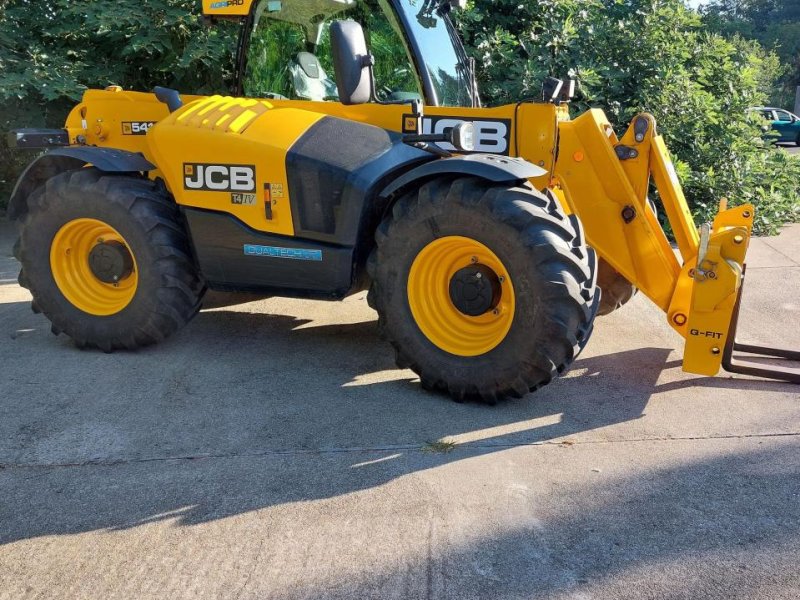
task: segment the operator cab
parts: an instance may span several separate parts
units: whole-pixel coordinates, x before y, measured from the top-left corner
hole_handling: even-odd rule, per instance
[[[451,3],[444,0],[261,0],[245,26],[237,85],[243,96],[279,99],[303,99],[317,101],[339,101],[334,75],[330,30],[334,21],[354,20],[363,28],[369,51],[374,57],[375,100],[386,103],[407,103],[417,99],[428,105],[470,107],[479,105],[470,63],[450,17]]]

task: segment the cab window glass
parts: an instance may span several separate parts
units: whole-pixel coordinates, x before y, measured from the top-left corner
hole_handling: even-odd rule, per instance
[[[360,23],[364,31],[370,53],[375,57],[374,73],[377,98],[382,101],[408,101],[412,99],[421,99],[420,86],[418,82],[405,45],[399,33],[389,21],[385,13],[377,6],[363,4],[345,13],[339,18],[350,18]],[[333,72],[329,30],[330,21],[323,27],[318,53],[325,68]]]
[[[376,61],[374,72],[378,99],[382,101],[406,101],[421,97],[419,84],[401,35],[379,6],[369,3],[360,3],[353,8],[337,13],[319,26],[302,27],[296,23],[269,17],[267,13],[263,14],[251,35],[244,84],[245,95],[250,97],[325,100],[338,100],[329,35],[330,24],[333,20],[354,19],[362,25],[369,48]]]
[[[776,111],[777,115],[777,120],[780,121],[785,122],[789,122],[793,121],[791,116],[788,112],[784,111]]]
[[[282,98],[294,98],[298,97],[295,89],[293,71],[300,55],[306,51],[305,33],[301,27],[292,23],[262,17],[252,33],[248,50],[246,74],[244,80],[244,94],[249,97]]]

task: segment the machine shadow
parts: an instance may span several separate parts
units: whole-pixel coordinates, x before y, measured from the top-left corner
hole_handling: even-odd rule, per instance
[[[671,468],[642,472],[630,477],[597,478],[531,495],[525,513],[541,516],[532,523],[523,518],[509,530],[472,536],[467,543],[454,543],[443,533],[442,552],[430,551],[396,568],[366,570],[360,576],[327,581],[319,589],[303,590],[311,597],[342,598],[365,597],[400,581],[406,585],[407,597],[466,598],[705,598],[755,598],[798,588],[800,573],[797,568],[800,526],[800,503],[789,501],[800,491],[800,448],[796,442],[756,451],[737,452],[698,460],[689,459]],[[436,524],[438,531],[446,531],[445,524]]]
[[[220,310],[202,313],[195,324],[163,345],[135,353],[71,352],[65,340],[51,352],[70,359],[62,364],[64,378],[88,359],[132,367],[125,381],[135,389],[137,372],[149,373],[142,360],[170,370],[169,380],[140,391],[135,399],[143,408],[121,414],[116,406],[105,409],[105,398],[94,404],[73,404],[80,422],[103,418],[138,443],[122,452],[80,460],[63,456],[40,464],[0,464],[0,487],[6,491],[0,505],[0,544],[47,535],[71,534],[99,529],[132,527],[157,520],[177,517],[180,524],[191,525],[282,504],[335,497],[379,486],[393,479],[466,458],[498,452],[515,445],[540,443],[640,418],[671,350],[648,348],[577,360],[572,373],[522,400],[507,401],[496,406],[454,403],[445,397],[423,392],[412,372],[396,371],[398,379],[374,383],[368,374],[395,369],[390,348],[378,338],[376,321],[339,325],[313,326],[307,320],[286,316]],[[419,451],[432,441],[455,438],[469,450],[441,454]],[[353,468],[359,463],[390,456],[372,468]],[[176,437],[181,441],[168,452],[154,452]]]

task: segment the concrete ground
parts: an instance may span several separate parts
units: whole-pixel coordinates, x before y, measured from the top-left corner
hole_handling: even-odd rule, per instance
[[[63,336],[54,338],[44,317],[30,312],[28,293],[16,286],[17,265],[9,256],[13,233],[3,225],[0,240],[0,598],[455,598],[609,599],[642,598],[796,599],[800,594],[800,386],[726,375],[710,378],[687,375],[680,370],[681,342],[657,309],[641,296],[619,312],[597,321],[593,339],[568,375],[522,400],[490,406],[457,403],[422,391],[413,373],[395,369],[389,347],[378,339],[374,315],[361,295],[338,304],[275,299],[204,311],[186,329],[161,345],[135,353],[79,351]],[[752,242],[741,328],[751,340],[797,346],[800,317],[800,226],[792,226],[776,237]]]
[[[790,154],[795,154],[800,155],[800,147],[795,144],[780,144],[780,146],[787,150]]]

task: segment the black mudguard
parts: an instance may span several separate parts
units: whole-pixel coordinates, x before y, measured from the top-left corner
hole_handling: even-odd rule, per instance
[[[53,149],[34,160],[25,170],[17,181],[9,202],[7,216],[12,220],[19,219],[27,213],[27,200],[30,194],[52,177],[64,171],[81,168],[90,163],[101,171],[121,173],[148,172],[156,168],[139,154],[118,149],[85,146],[87,147],[70,147]]]
[[[441,175],[460,175],[478,177],[494,182],[515,182],[545,175],[547,171],[523,159],[513,158],[492,154],[475,153],[470,155],[456,156],[427,163],[405,173],[396,179],[380,193],[382,198],[389,198],[410,188],[419,186],[422,182]]]

